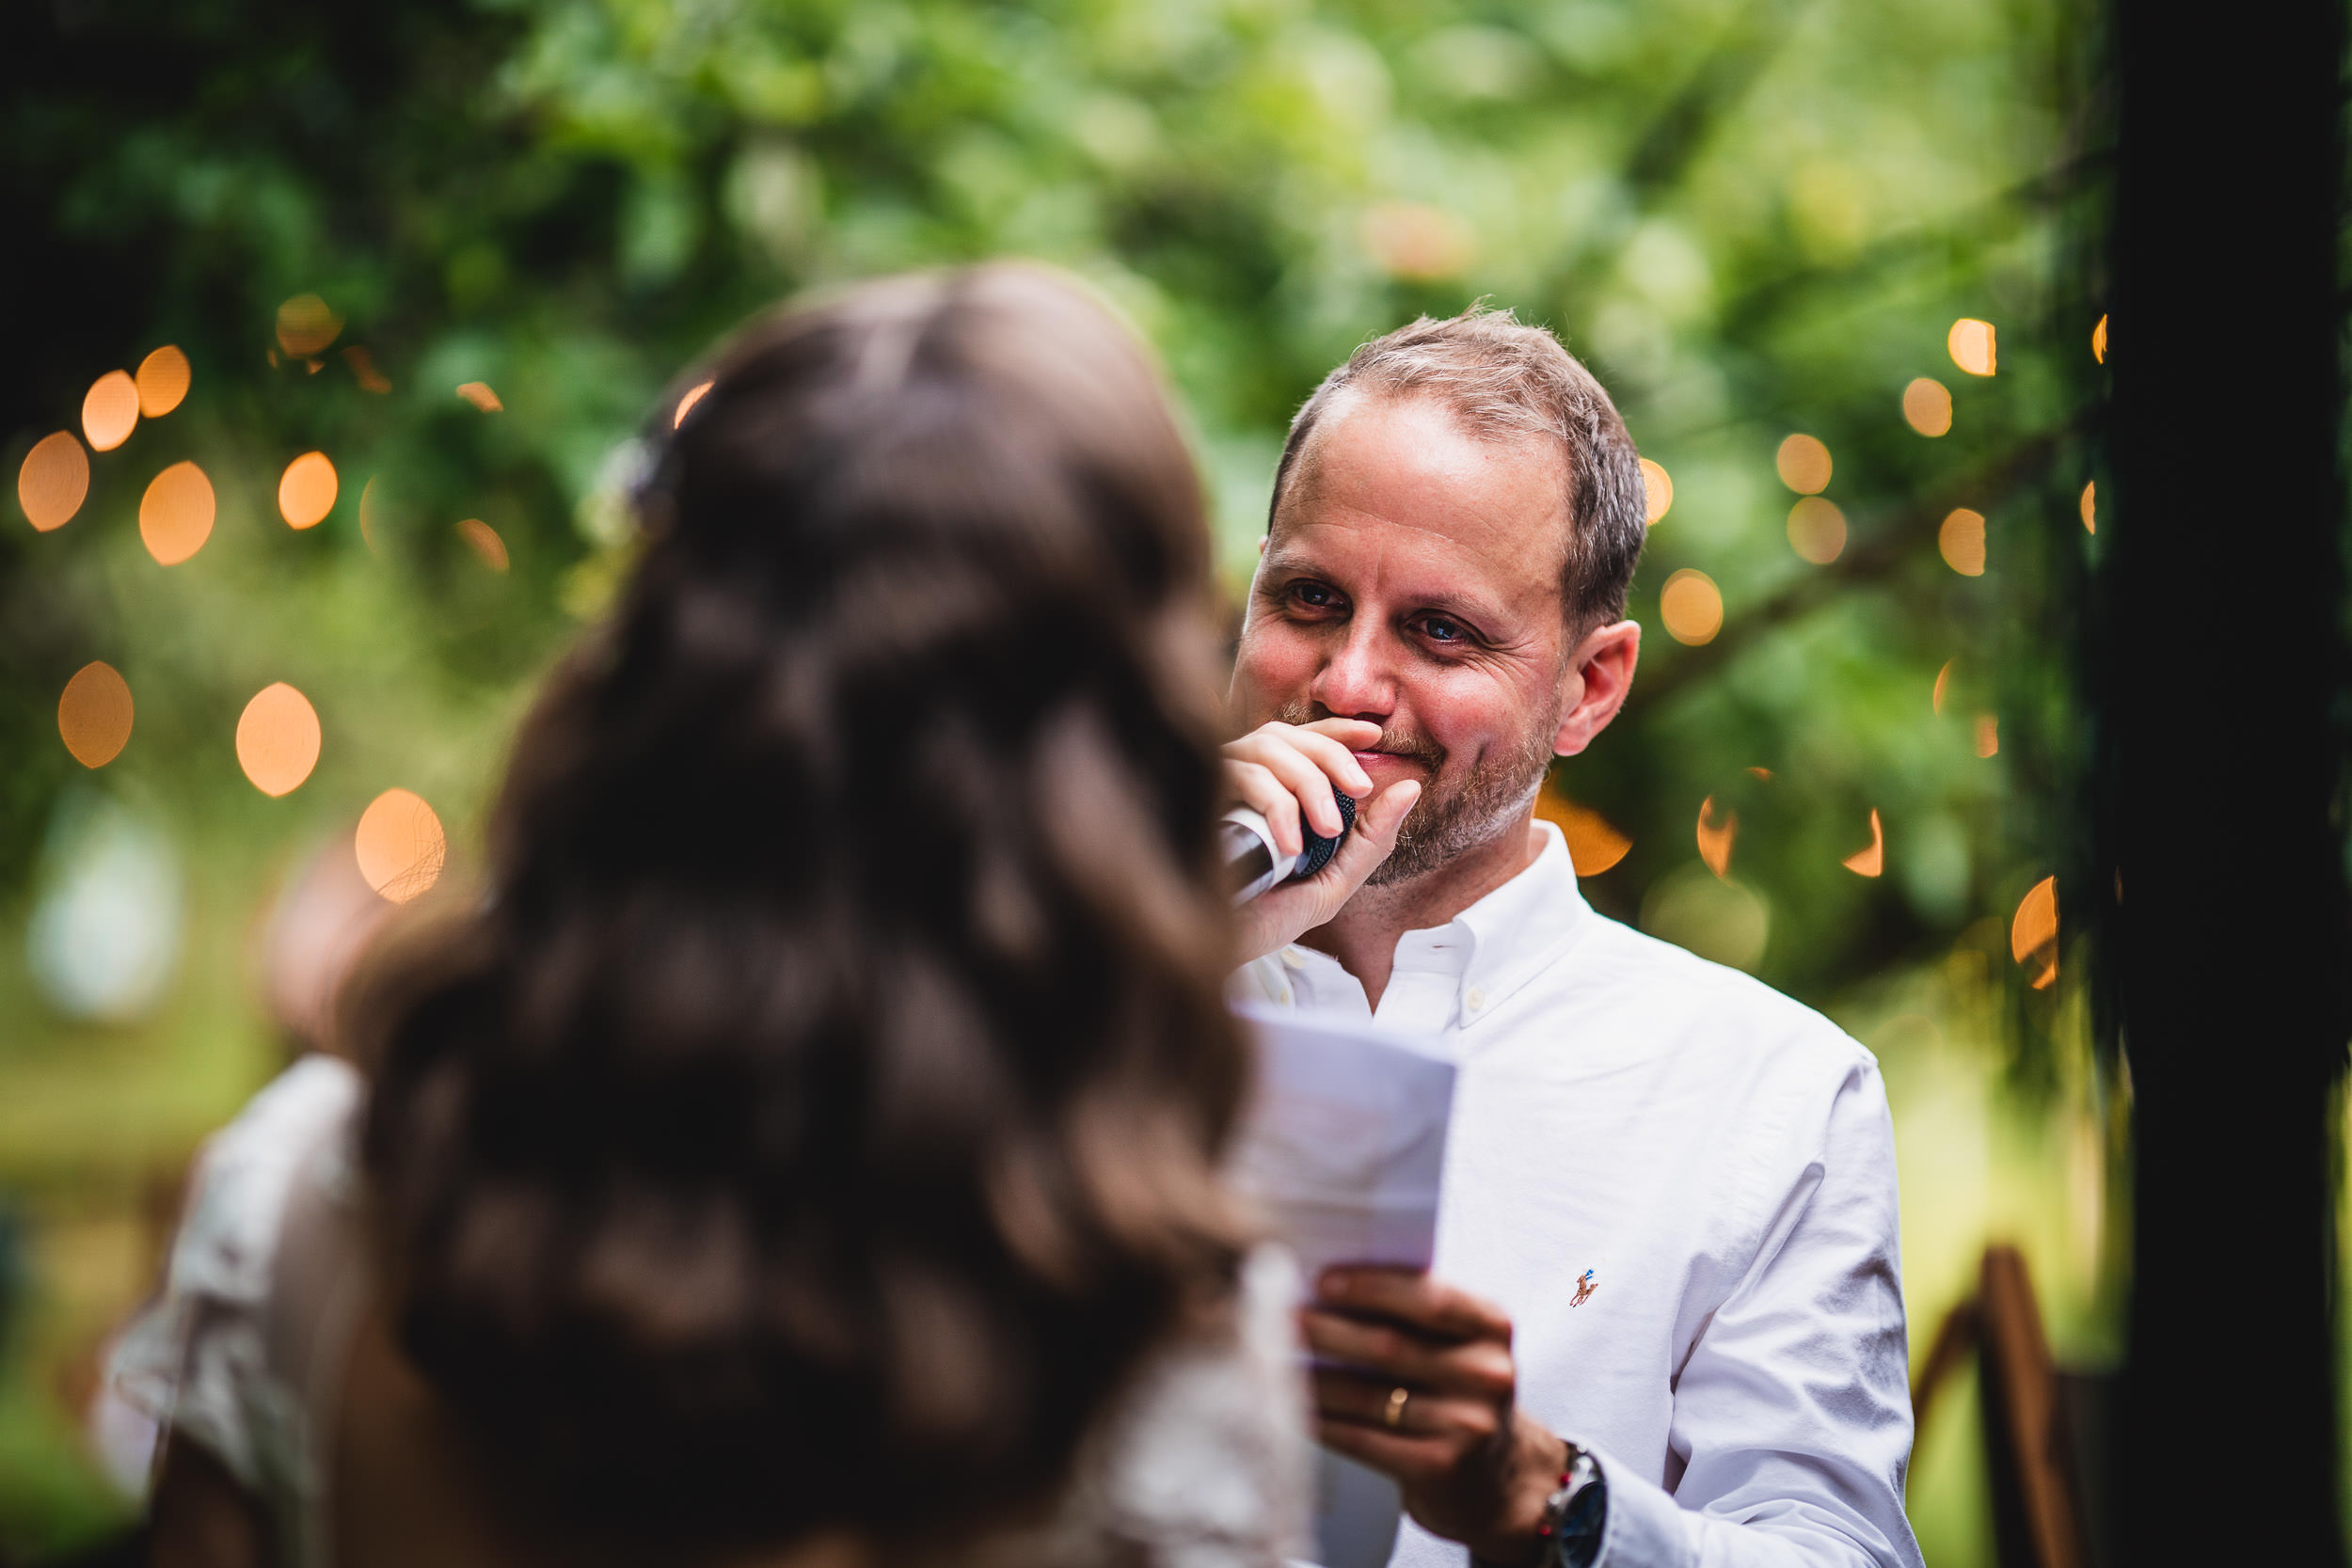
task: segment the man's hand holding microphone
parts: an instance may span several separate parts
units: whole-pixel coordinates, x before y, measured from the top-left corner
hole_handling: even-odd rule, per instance
[[[1239,908],[1240,962],[1247,963],[1279,949],[1332,919],[1393,848],[1399,829],[1422,792],[1416,780],[1398,780],[1377,793],[1353,752],[1376,744],[1381,727],[1366,721],[1331,718],[1301,726],[1269,721],[1222,748],[1228,799],[1263,817],[1279,853],[1295,858],[1306,852],[1308,832],[1341,841],[1329,863],[1310,876],[1276,886]],[[1353,827],[1343,820],[1334,792],[1359,803]]]

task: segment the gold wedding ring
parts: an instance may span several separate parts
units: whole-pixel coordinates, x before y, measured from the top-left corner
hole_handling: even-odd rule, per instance
[[[1391,1429],[1401,1428],[1406,1408],[1410,1397],[1409,1388],[1400,1386],[1392,1389],[1388,1397],[1384,1413],[1384,1424]]]

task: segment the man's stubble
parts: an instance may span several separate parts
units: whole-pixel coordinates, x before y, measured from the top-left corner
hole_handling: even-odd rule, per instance
[[[1371,873],[1366,885],[1386,886],[1409,881],[1438,869],[1468,851],[1490,843],[1522,820],[1552,761],[1550,740],[1557,724],[1532,725],[1509,751],[1484,759],[1464,777],[1450,784],[1445,779],[1446,752],[1423,734],[1386,722],[1375,749],[1421,762],[1429,773],[1422,796],[1402,825],[1391,853]],[[1287,705],[1278,716],[1283,722],[1300,726],[1328,716],[1308,701]]]

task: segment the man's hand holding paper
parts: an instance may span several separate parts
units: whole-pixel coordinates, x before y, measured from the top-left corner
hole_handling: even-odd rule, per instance
[[[1317,1362],[1313,1374],[1318,1439],[1326,1446],[1397,1479],[1406,1507],[1429,1528],[1502,1559],[1536,1530],[1548,1481],[1561,1468],[1561,1441],[1517,1410],[1511,1320],[1499,1307],[1416,1270],[1336,1266],[1322,1273],[1315,1285],[1316,1302],[1300,1315],[1305,1342]]]

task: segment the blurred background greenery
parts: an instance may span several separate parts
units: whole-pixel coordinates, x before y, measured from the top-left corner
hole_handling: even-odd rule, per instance
[[[604,603],[630,551],[625,493],[649,431],[727,327],[795,290],[890,269],[1010,253],[1051,259],[1093,279],[1165,355],[1213,494],[1223,582],[1238,600],[1288,413],[1365,336],[1484,296],[1553,327],[1613,390],[1652,470],[1655,528],[1632,599],[1646,655],[1627,716],[1548,796],[1597,905],[1820,1006],[1881,1054],[1897,1113],[1915,1361],[1994,1238],[2025,1246],[2061,1360],[2096,1365],[2115,1350],[2114,1118],[2042,881],[2062,871],[2081,743],[2068,665],[2095,515],[2075,428],[2097,393],[2092,280],[2079,255],[2086,15],[2060,0],[397,0],[329,8],[252,0],[47,0],[8,19],[0,140],[17,235],[0,457],[18,479],[0,537],[0,1548],[42,1549],[101,1530],[128,1507],[83,1429],[103,1337],[150,1285],[185,1158],[285,1057],[254,985],[256,937],[288,872],[395,787],[430,807],[378,818],[374,881],[396,877],[441,831],[464,865],[510,729],[540,670]],[[1968,1388],[1941,1404],[1912,1473],[1913,1513],[1931,1561],[1991,1560]]]

